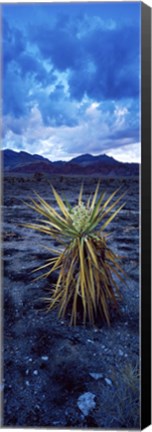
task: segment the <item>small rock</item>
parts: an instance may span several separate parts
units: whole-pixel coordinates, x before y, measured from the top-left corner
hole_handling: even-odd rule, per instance
[[[33,373],[34,375],[38,375],[38,371],[36,370],[34,370]]]
[[[123,352],[120,348],[118,352],[119,356],[123,356],[124,353]]]
[[[85,392],[87,393],[83,393],[78,399],[78,400],[77,404],[80,410],[83,414],[84,416],[88,416],[91,410],[95,408],[96,404],[94,398],[95,400],[95,396],[94,394],[90,392]]]
[[[29,373],[29,369],[27,369],[25,373],[26,373],[27,376]]]
[[[32,362],[32,358],[29,358],[28,361],[31,362]]]
[[[101,373],[92,373],[94,372],[88,374],[94,379],[97,380],[103,378],[103,374]]]
[[[28,387],[30,385],[29,381],[25,381],[25,383]]]
[[[93,341],[89,339],[87,339],[87,343],[88,342],[92,344],[94,344],[94,341]]]
[[[41,355],[41,359],[45,361],[48,361],[49,357],[47,355],[43,355],[42,357]]]
[[[112,381],[110,379],[106,378],[105,379],[106,384],[112,386]]]
[[[52,425],[57,426],[57,425],[61,425],[61,421],[54,421],[53,420]]]

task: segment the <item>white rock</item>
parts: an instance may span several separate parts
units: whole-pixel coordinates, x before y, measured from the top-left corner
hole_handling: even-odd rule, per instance
[[[43,355],[42,357],[41,355],[41,359],[45,361],[48,361],[49,357],[47,355]]]
[[[101,373],[92,373],[94,372],[88,374],[94,379],[97,380],[103,378],[103,374]]]
[[[93,341],[89,339],[87,339],[87,343],[88,342],[92,344],[94,344],[94,341]]]
[[[112,381],[110,379],[106,378],[105,379],[106,384],[112,386]]]
[[[54,421],[51,423],[55,426],[61,425],[62,424],[61,421]]]
[[[33,373],[34,375],[38,375],[38,371],[36,370],[34,370]]]
[[[91,410],[95,408],[96,404],[94,398],[95,400],[95,396],[94,394],[90,392],[85,392],[87,393],[83,393],[78,399],[78,400],[77,404],[80,410],[83,414],[84,416],[88,416],[88,415]]]
[[[123,352],[120,348],[118,352],[119,356],[123,356]]]

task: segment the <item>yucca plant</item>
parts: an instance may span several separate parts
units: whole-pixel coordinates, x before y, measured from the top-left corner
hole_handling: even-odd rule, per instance
[[[104,191],[98,197],[99,189],[99,183],[92,197],[90,196],[86,203],[83,202],[83,186],[81,186],[77,204],[73,207],[64,199],[62,199],[52,185],[53,193],[59,208],[58,212],[41,197],[36,193],[37,200],[31,198],[31,204],[26,204],[38,213],[44,218],[39,219],[37,223],[32,223],[26,224],[26,227],[42,232],[57,240],[61,247],[57,250],[49,247],[50,252],[54,255],[46,261],[43,265],[36,269],[36,271],[46,269],[47,271],[38,277],[49,277],[54,271],[58,271],[58,276],[56,284],[51,287],[51,291],[50,298],[46,298],[49,310],[58,306],[58,316],[63,318],[67,310],[70,310],[71,317],[70,324],[76,325],[78,314],[81,308],[83,316],[82,319],[84,324],[88,321],[93,325],[99,314],[110,326],[110,305],[118,307],[118,300],[121,296],[118,286],[115,280],[115,276],[123,283],[122,270],[117,256],[108,245],[108,234],[105,229],[126,204],[118,205],[124,194],[112,202],[119,189],[114,192],[106,199]]]

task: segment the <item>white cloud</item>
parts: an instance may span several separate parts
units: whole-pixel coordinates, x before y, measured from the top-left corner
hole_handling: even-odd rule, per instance
[[[14,148],[14,150],[21,149],[31,153],[36,153],[48,158],[53,161],[60,159],[67,160],[80,154],[85,153],[98,154],[105,153],[119,160],[124,161],[136,162],[140,160],[140,144],[134,143],[132,138],[125,136],[125,128],[127,129],[126,116],[128,119],[129,111],[127,107],[113,104],[113,108],[105,109],[104,104],[85,98],[83,102],[77,108],[77,124],[70,126],[63,124],[59,126],[52,122],[51,126],[45,124],[40,111],[37,105],[33,106],[28,117],[21,119],[14,125],[13,120],[10,116],[7,119],[7,127],[9,129],[5,136],[3,144],[5,148]],[[67,110],[72,111],[73,101],[71,105],[68,99]],[[21,130],[18,134],[13,126]],[[121,131],[122,138],[118,137]]]
[[[99,111],[97,111],[97,109],[100,105],[100,104],[96,102],[92,102],[94,103],[90,103],[92,104],[90,105],[89,106],[86,110],[86,114],[90,116],[94,116],[96,117],[98,116],[99,118],[100,113],[99,115]]]
[[[116,105],[114,112],[114,114],[116,118],[115,125],[116,127],[120,127],[124,125],[126,118],[127,113],[128,115],[128,111],[127,107],[124,107]]]
[[[82,38],[89,33],[99,30],[115,30],[116,28],[116,22],[112,19],[103,20],[103,19],[98,16],[94,15],[90,21],[90,15],[85,14],[83,20],[84,21],[80,20],[78,27],[77,36],[80,40]]]
[[[140,163],[141,161],[141,143],[132,143],[134,144],[125,145],[122,147],[114,148],[107,151],[107,155],[111,156],[118,160],[119,161],[124,162],[128,162],[132,163],[136,162]]]

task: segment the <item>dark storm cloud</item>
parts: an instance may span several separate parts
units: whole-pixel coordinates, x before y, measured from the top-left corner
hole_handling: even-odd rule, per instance
[[[103,26],[96,25],[96,17],[92,17],[92,23],[94,19],[94,24],[87,32],[86,23],[83,18],[76,19],[72,26],[68,19],[58,20],[52,29],[38,27],[30,30],[30,35],[31,39],[39,48],[41,55],[46,59],[53,63],[54,67],[61,71],[69,70],[69,81],[71,96],[80,100],[86,92],[89,97],[98,99],[103,98],[109,99],[113,98],[120,99],[128,97],[137,97],[139,94],[139,28],[136,28],[131,25],[110,29]]]
[[[3,111],[5,126],[6,146],[10,145],[13,137],[17,149],[22,145],[36,147],[38,142],[42,153],[42,140],[44,147],[53,145],[54,158],[60,157],[60,150],[65,157],[74,152],[101,152],[111,148],[126,145],[126,142],[137,143],[139,136],[139,111],[140,53],[140,9],[139,5],[122,4],[108,7],[104,2],[98,5],[93,3],[81,4],[66,4],[22,5],[5,6],[3,15],[2,44],[3,63],[2,68],[2,83]],[[133,11],[133,16],[125,14],[127,10]]]
[[[121,130],[117,130],[117,131],[113,133],[108,135],[107,138],[111,140],[116,140],[120,139],[131,138],[132,140],[139,141],[139,128],[135,127],[137,128],[132,128],[126,129],[126,128]]]
[[[137,95],[137,90],[136,85],[138,85],[139,63],[139,34],[138,29],[131,26],[127,27],[128,26],[105,32],[97,32],[94,38],[88,42],[90,46],[91,44],[92,53],[99,68],[99,73],[103,73],[103,81],[105,81],[105,93],[108,98],[110,94],[110,87],[114,93],[115,91],[115,96],[120,97],[127,96],[131,96]],[[129,85],[125,88],[124,83],[129,83],[134,94],[130,90]],[[118,95],[116,92],[117,87],[119,90]],[[127,72],[131,72],[130,74]]]
[[[27,78],[25,77],[30,76],[32,77],[37,81],[43,84],[47,84],[48,82],[48,74],[47,72],[40,61],[41,60],[36,59],[35,55],[32,55],[28,53],[22,53],[19,59],[19,65],[21,74],[23,78]]]
[[[46,70],[43,64],[42,59],[38,58],[36,54],[32,49],[24,32],[13,26],[12,27],[8,24],[6,18],[3,23],[2,60],[2,64],[3,84],[2,88],[3,106],[3,114],[5,115],[10,113],[17,117],[26,114],[31,106],[31,94],[37,84],[45,86],[55,81],[55,77],[50,69]]]
[[[3,20],[2,31],[2,37],[3,35],[2,42],[2,62],[4,69],[6,69],[9,63],[15,59],[17,60],[19,58],[20,54],[24,52],[26,48],[26,39],[23,33],[18,29],[10,26],[7,21],[6,19]]]
[[[27,40],[23,33],[18,29],[14,27],[11,28],[8,24],[5,19],[3,27],[3,36],[4,34],[3,45],[2,56],[4,71],[5,72],[7,71],[7,67],[13,65],[12,70],[14,67],[14,63],[16,64],[16,68],[25,78],[28,73],[35,76],[39,82],[43,82],[47,80],[47,75],[46,71],[42,65],[42,62],[38,59],[34,53],[28,53]]]
[[[26,88],[26,95],[22,87],[29,86],[29,90],[33,89],[36,82],[40,85],[46,86],[55,83],[55,75],[44,66],[44,60],[52,68],[61,72],[67,72],[67,78],[69,86],[69,90],[71,98],[81,101],[85,94],[92,99],[99,101],[102,99],[108,100],[113,99],[120,100],[126,98],[137,98],[139,95],[139,29],[129,25],[122,26],[118,25],[112,29],[95,16],[77,15],[72,18],[64,14],[60,14],[50,25],[40,24],[26,28],[26,32],[10,25],[4,19],[3,30],[3,67],[5,76],[6,86],[11,82],[11,95],[7,96],[7,87],[4,93],[4,112],[8,111],[13,112],[14,106],[14,115],[18,115],[25,112],[28,108],[29,104],[29,96]],[[53,95],[46,101],[46,97],[41,96],[38,102],[45,122],[50,117],[46,114],[47,106],[55,117],[58,111],[53,99]],[[63,121],[58,116],[58,124]],[[20,93],[20,101],[17,100]],[[74,120],[72,117],[71,123],[72,125]],[[50,107],[50,100],[53,101]]]
[[[54,72],[52,70],[51,64],[48,64],[48,68],[44,67],[44,57],[38,56],[31,44],[27,43],[27,39],[14,27],[10,28],[5,19],[3,47],[3,87],[2,91],[3,99],[3,115],[12,114],[16,118],[27,115],[34,102],[39,107],[43,120],[46,125],[60,126],[65,124],[71,127],[77,124],[77,111],[67,95],[64,91],[63,85],[55,85],[57,79]],[[54,88],[51,92],[46,90],[49,85],[54,86]],[[15,40],[19,34],[19,41]],[[48,42],[45,46],[51,46]]]
[[[58,23],[53,30],[42,26],[31,30],[30,34],[32,42],[34,42],[39,48],[42,57],[48,60],[53,63],[54,67],[61,71],[63,71],[69,68],[73,68],[75,65],[75,60],[78,55],[79,51],[79,47],[77,46],[75,37],[66,30],[59,27]]]
[[[139,94],[139,36],[138,31],[130,27],[129,28],[116,30],[107,31],[103,29],[99,30],[94,30],[91,34],[86,36],[84,42],[84,55],[78,58],[75,69],[72,70],[69,82],[72,96],[80,99],[85,92],[91,97],[100,100],[101,98],[108,99],[121,99],[129,97],[137,97]],[[92,64],[92,71],[88,68]]]
[[[37,92],[35,96],[36,96],[38,103],[38,107],[41,112],[42,118],[45,125],[49,126],[60,126],[65,125],[70,127],[75,126],[78,122],[78,111],[76,108],[74,102],[73,104],[64,89],[64,86],[60,84],[55,86],[54,90],[47,95],[43,92]]]
[[[22,80],[19,73],[18,72],[15,68],[11,67],[12,68],[7,68],[6,75],[5,73],[5,78],[3,81],[3,86],[2,91],[3,101],[2,105],[3,115],[11,114],[17,118],[26,114],[28,109],[28,96],[27,98],[28,89],[26,83],[22,81]]]

